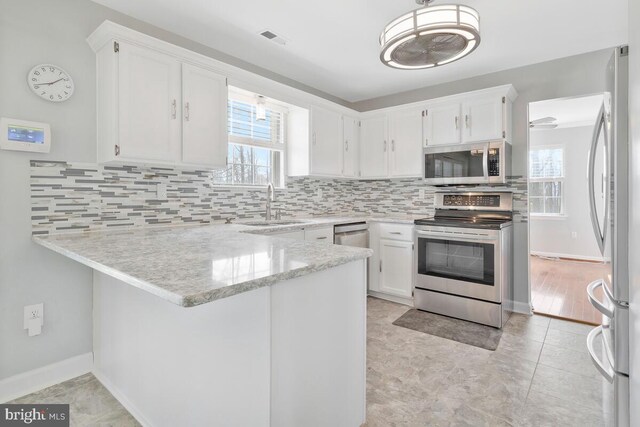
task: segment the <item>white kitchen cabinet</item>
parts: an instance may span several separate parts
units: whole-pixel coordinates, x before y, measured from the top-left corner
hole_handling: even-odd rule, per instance
[[[506,138],[506,124],[504,119],[503,106],[506,101],[505,97],[495,96],[490,97],[481,97],[466,101],[462,104],[463,118],[463,123],[462,138],[463,142],[473,142],[487,140],[494,140]]]
[[[141,161],[174,161],[180,158],[181,117],[180,113],[181,95],[181,62],[174,57],[145,48],[121,42],[118,45],[117,86],[118,94],[117,113],[118,139],[112,146],[113,155],[122,159]]]
[[[389,171],[389,177],[420,177],[422,168],[421,165],[423,121],[423,109],[411,109],[405,110],[397,111],[389,115],[389,128],[390,150],[388,151]]]
[[[423,146],[443,145],[461,143],[461,130],[462,125],[461,114],[461,103],[448,104],[428,106],[424,113]]]
[[[334,230],[333,226],[329,226],[325,227],[304,229],[304,240],[309,241],[316,241],[329,243],[333,243],[334,237]]]
[[[342,116],[340,113],[316,106],[312,106],[311,111],[311,175],[338,176],[342,175],[343,144],[342,125]]]
[[[225,77],[207,68],[185,62],[183,56],[169,54],[165,51],[122,40],[112,41],[105,44],[96,44],[97,64],[97,120],[98,162],[125,162],[159,164],[173,166],[192,166],[218,168],[226,166],[227,146],[227,86]]]
[[[369,294],[381,298],[408,305],[412,305],[414,266],[414,260],[413,225],[408,224],[371,222],[369,226],[370,236],[370,247],[374,252],[369,261]]]
[[[225,77],[206,69],[188,64],[182,64],[182,94],[183,116],[182,161],[186,164],[216,167],[226,167],[227,155],[227,143],[215,143],[227,140],[227,107],[228,89]]]
[[[413,242],[383,239],[379,243],[380,258],[379,262],[380,276],[380,292],[407,298],[412,298],[413,280]]]
[[[388,159],[387,152],[388,148],[387,133],[387,120],[386,116],[380,116],[361,120],[360,135],[360,178],[374,178],[387,177],[388,173]]]
[[[358,177],[360,169],[359,160],[359,144],[360,136],[359,119],[349,116],[343,116],[343,136],[344,140],[343,161],[343,176],[346,177],[353,178]]]

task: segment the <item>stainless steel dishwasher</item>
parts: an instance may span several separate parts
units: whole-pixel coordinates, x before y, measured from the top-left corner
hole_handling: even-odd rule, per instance
[[[352,223],[337,225],[334,228],[334,243],[339,245],[368,248],[369,246],[369,236],[368,225],[364,222],[358,222],[356,223]]]

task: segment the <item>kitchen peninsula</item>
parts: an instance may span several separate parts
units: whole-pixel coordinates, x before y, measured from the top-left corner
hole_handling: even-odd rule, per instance
[[[260,228],[241,225],[212,225],[135,229],[131,230],[34,236],[35,242],[94,269],[94,374],[143,425],[210,425],[213,419],[220,425],[238,426],[359,425],[365,421],[366,264],[371,250],[253,234]]]

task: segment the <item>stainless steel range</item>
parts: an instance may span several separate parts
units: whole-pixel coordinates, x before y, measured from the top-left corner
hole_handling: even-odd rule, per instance
[[[415,264],[415,307],[422,310],[501,328],[508,319],[511,309],[513,278],[513,250],[512,193],[504,192],[438,192],[435,196],[435,217],[415,220],[416,257]]]

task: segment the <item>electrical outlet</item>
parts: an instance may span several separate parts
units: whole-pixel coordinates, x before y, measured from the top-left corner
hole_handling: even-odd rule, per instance
[[[419,191],[419,199],[424,199],[425,197],[425,190],[422,188],[420,188]]]
[[[24,321],[23,325],[24,329],[28,329],[29,325],[29,321],[32,319],[40,319],[40,325],[43,326],[43,303],[38,304],[30,305],[24,307]]]
[[[323,193],[321,188],[319,188],[317,192],[317,198],[318,200],[322,200],[323,196]]]
[[[158,183],[156,186],[156,196],[158,200],[166,200],[167,198],[167,185],[163,183]]]
[[[572,233],[571,231],[571,238],[573,239],[577,239],[578,237],[578,236],[577,232],[573,231]]]

